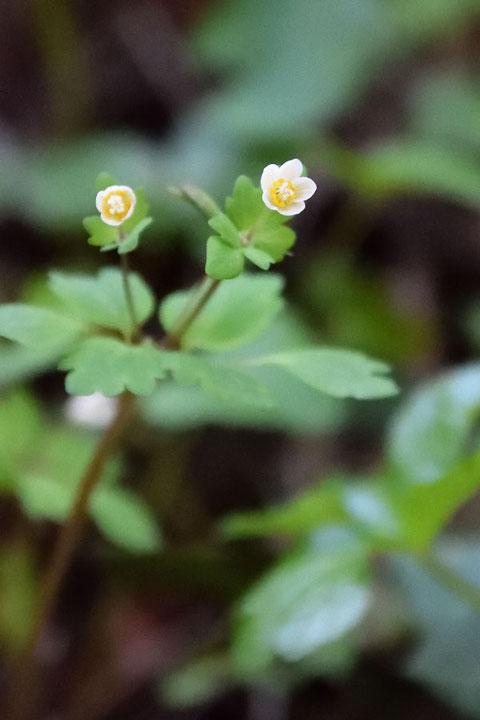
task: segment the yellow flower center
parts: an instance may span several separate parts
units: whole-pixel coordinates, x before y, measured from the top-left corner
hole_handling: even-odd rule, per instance
[[[120,221],[124,219],[130,211],[132,204],[132,199],[131,194],[123,190],[113,190],[103,198],[103,212],[106,217],[112,220]]]
[[[291,204],[296,196],[296,189],[289,180],[281,178],[274,182],[270,191],[271,198],[275,206],[283,208]]]

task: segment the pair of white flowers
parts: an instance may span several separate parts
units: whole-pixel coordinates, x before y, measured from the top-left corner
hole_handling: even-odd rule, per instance
[[[268,208],[286,216],[292,216],[301,212],[305,207],[305,201],[311,197],[317,189],[314,181],[307,177],[303,177],[303,163],[298,159],[291,159],[280,166],[273,164],[266,166],[263,171],[261,177],[262,199]],[[136,201],[135,193],[129,186],[119,185],[113,185],[97,193],[96,200],[96,206],[101,215],[101,219],[107,224],[113,226],[119,226],[131,217],[135,207]]]

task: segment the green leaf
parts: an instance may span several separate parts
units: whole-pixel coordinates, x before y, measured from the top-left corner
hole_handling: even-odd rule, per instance
[[[35,446],[42,422],[42,418],[33,397],[23,392],[15,392],[0,399],[0,490],[10,486],[15,482],[22,467]]]
[[[178,709],[184,709],[204,704],[227,693],[235,683],[229,657],[226,652],[217,652],[207,656],[195,659],[177,672],[172,673],[165,678],[160,689],[161,700],[170,707]]]
[[[138,247],[139,239],[141,234],[153,221],[151,217],[147,217],[140,221],[124,240],[121,240],[118,245],[118,251],[119,255],[128,253],[133,251]]]
[[[456,708],[462,717],[478,717],[480,704],[480,685],[478,671],[480,664],[480,645],[476,640],[480,635],[480,618],[478,612],[463,598],[444,585],[440,576],[433,573],[427,560],[424,567],[413,558],[406,555],[399,555],[388,558],[388,567],[395,594],[413,628],[416,640],[403,664],[403,674],[409,679],[422,684],[449,706]],[[436,559],[440,561],[451,571],[480,592],[480,577],[478,560],[480,549],[478,538],[461,538],[449,537],[437,542],[434,552]]]
[[[244,255],[254,264],[263,270],[268,270],[271,264],[275,262],[272,256],[262,250],[255,247],[244,247]]]
[[[35,564],[32,551],[27,545],[23,546],[13,540],[7,544],[3,544],[0,554],[0,640],[4,651],[11,652],[13,657],[18,657],[18,653],[24,649],[31,632],[31,620],[34,616],[37,593]]]
[[[139,223],[145,219],[148,213],[149,207],[145,197],[145,190],[141,187],[134,190],[136,201],[134,211],[129,219],[122,223],[121,228],[125,234],[130,234],[136,229]]]
[[[304,434],[336,431],[345,424],[349,408],[345,402],[328,396],[312,392],[310,387],[278,367],[273,366],[249,367],[251,375],[268,387],[269,391],[276,403],[270,407],[258,408],[241,402],[223,401],[208,395],[200,387],[179,385],[172,383],[160,383],[153,395],[143,403],[144,411],[153,423],[167,429],[189,429],[212,423],[224,426],[259,429],[278,430],[283,432]],[[218,359],[233,365],[245,364],[248,358],[306,345],[312,339],[300,316],[284,311],[276,317],[271,325],[252,342]]]
[[[113,486],[115,487],[99,487],[94,493],[90,503],[90,512],[98,527],[109,540],[131,552],[146,553],[157,551],[161,545],[159,532],[154,518],[148,506],[137,496],[132,492]]]
[[[82,327],[70,318],[52,310],[18,303],[0,305],[0,336],[15,341],[28,348],[46,352],[65,347],[71,344],[82,333]]]
[[[268,388],[254,377],[233,367],[223,365],[213,357],[205,356],[196,356],[178,352],[166,352],[158,351],[162,356],[160,360],[162,367],[169,370],[177,382],[183,384],[199,384],[208,393],[217,398],[227,402],[236,402],[257,407],[263,407],[272,405],[272,398]]]
[[[99,215],[85,217],[83,220],[83,225],[88,234],[89,234],[88,243],[93,246],[103,246],[116,245],[116,241],[118,237],[118,227],[111,226],[103,222],[103,221]]]
[[[297,533],[310,531],[322,525],[340,523],[346,520],[348,516],[343,506],[343,483],[337,479],[331,479],[321,484],[310,488],[299,497],[279,507],[272,507],[262,511],[238,513],[225,518],[221,523],[222,532],[229,538],[239,538],[278,533]]]
[[[227,350],[243,345],[252,340],[266,330],[283,306],[281,295],[284,280],[278,275],[265,276],[244,274],[240,277],[219,286],[202,311],[183,336],[182,344],[185,349],[200,349],[214,351]],[[160,305],[160,319],[166,330],[170,331],[196,290],[182,291],[169,295]]]
[[[295,232],[290,228],[283,225],[289,218],[278,213],[264,208],[264,212],[260,216],[253,229],[253,244],[255,248],[267,254],[273,258],[275,262],[280,262],[295,243]]]
[[[97,192],[104,190],[108,187],[119,184],[117,180],[112,175],[107,172],[103,171],[104,172],[99,173],[96,179],[96,183],[95,184]]]
[[[94,325],[115,329],[128,333],[131,327],[131,321],[126,302],[121,271],[113,268],[107,268],[100,271],[97,276],[67,274],[56,272],[49,273],[49,285],[54,294],[64,302],[68,309],[83,320]],[[130,273],[130,282],[137,320],[141,324],[147,320],[153,312],[154,299],[151,291],[138,274]]]
[[[66,379],[67,392],[77,395],[89,395],[95,392],[100,392],[108,396],[117,395],[127,390],[139,395],[148,395],[153,391],[157,379],[164,377],[165,373],[159,358],[160,351],[155,350],[151,345],[133,346],[127,345],[117,339],[102,337],[94,337],[86,340],[74,348],[60,364],[60,369],[70,371]]]
[[[233,192],[233,197],[227,198],[226,203],[227,214],[237,229],[242,232],[251,230],[264,208],[261,188],[255,186],[250,178],[242,175],[236,181]]]
[[[223,213],[221,213],[208,220],[208,223],[213,230],[218,234],[225,244],[233,248],[239,248],[241,245],[241,241],[237,230],[228,216]]]
[[[426,484],[411,482],[405,477],[397,477],[394,472],[387,487],[390,500],[401,521],[405,545],[411,549],[418,550],[426,550],[433,539],[460,506],[480,488],[480,451],[470,457],[460,462],[444,475],[440,477],[434,482]]]
[[[61,483],[47,475],[33,472],[23,474],[18,484],[17,493],[22,505],[23,510],[27,516],[33,519],[48,519],[59,523],[66,518],[74,500],[76,489],[71,483]]]
[[[212,278],[222,280],[235,278],[241,274],[244,266],[244,254],[241,248],[235,249],[226,244],[217,236],[210,236],[207,242],[207,256],[205,272]]]
[[[248,678],[254,677],[268,669],[276,658],[289,662],[299,661],[325,645],[339,639],[358,625],[368,608],[370,600],[368,584],[368,563],[361,551],[327,552],[309,549],[301,552],[297,552],[282,560],[259,581],[252,588],[241,601],[236,615],[233,644],[233,655],[237,671]]]
[[[415,392],[401,405],[391,425],[387,440],[387,457],[394,470],[408,478],[411,482],[425,484],[435,482],[453,467],[463,456],[468,446],[468,442],[480,415],[480,364],[472,363],[449,372],[430,382]]]
[[[278,365],[315,389],[333,396],[342,398],[351,397],[358,399],[370,399],[388,397],[397,393],[397,387],[392,379],[384,376],[389,368],[386,364],[368,357],[358,352],[340,349],[328,348],[313,348],[294,350],[251,360],[251,365]]]

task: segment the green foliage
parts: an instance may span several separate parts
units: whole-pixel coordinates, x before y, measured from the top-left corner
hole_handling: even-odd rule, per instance
[[[78,395],[89,395],[95,392],[100,392],[108,397],[120,394],[126,390],[139,395],[148,395],[154,390],[156,380],[165,376],[166,372],[159,359],[159,352],[150,345],[131,346],[113,338],[95,337],[86,340],[74,348],[60,363],[60,369],[70,371],[66,379],[67,392]]]
[[[340,398],[353,397],[359,399],[366,399],[388,397],[397,393],[397,388],[393,380],[384,376],[389,366],[357,352],[331,348],[306,348],[253,359],[251,364],[260,365],[277,365],[318,391]]]
[[[202,312],[188,329],[182,338],[182,347],[187,350],[198,349],[213,351],[229,350],[248,343],[265,330],[283,306],[281,295],[283,280],[280,276],[272,275],[263,276],[246,274],[219,287]],[[196,288],[191,291],[180,291],[168,296],[160,305],[160,319],[165,329],[170,332],[184,308],[196,297]]]
[[[67,347],[82,334],[82,325],[59,313],[48,309],[18,304],[4,304],[0,306],[0,336],[19,343],[33,350],[48,352]]]
[[[234,680],[230,660],[227,654],[223,652],[216,652],[194,660],[180,670],[169,675],[161,685],[161,697],[171,708],[182,709],[196,706],[207,702],[227,692],[233,684]]]
[[[207,394],[201,388],[162,382],[150,399],[145,401],[143,407],[150,421],[170,429],[186,429],[211,423],[259,429],[275,429],[293,433],[330,432],[339,428],[346,422],[348,411],[346,404],[325,395],[312,393],[311,388],[293,376],[274,366],[248,367],[249,374],[268,388],[275,403],[270,406],[260,407],[246,404],[241,398],[226,401]],[[300,317],[290,313],[282,312],[266,330],[252,342],[232,352],[218,355],[218,360],[238,367],[248,358],[296,347],[310,342],[311,338],[304,326]],[[231,283],[243,282],[243,277]],[[269,276],[255,276],[268,280]],[[204,312],[208,313],[208,304]]]
[[[161,545],[160,537],[157,525],[149,508],[138,496],[131,492],[119,487],[104,486],[98,488],[93,494],[90,504],[90,512],[101,532],[112,542],[132,552],[146,553],[158,551]]]
[[[23,392],[16,392],[0,398],[0,492],[10,489],[14,483],[19,471],[31,453],[40,430],[42,418],[40,413],[31,396]]]
[[[353,629],[361,620],[369,606],[368,567],[365,556],[359,551],[323,552],[311,548],[297,551],[284,558],[256,583],[240,602],[235,619],[233,646],[233,657],[237,672],[242,676],[253,678],[264,671],[277,659],[289,662],[297,661],[306,657],[322,646],[337,640]]]
[[[216,279],[230,279],[237,276],[242,272],[245,257],[262,270],[268,270],[271,264],[282,260],[295,241],[295,232],[283,225],[289,218],[267,208],[263,203],[261,189],[255,186],[247,176],[239,176],[234,187],[233,196],[226,200],[226,214],[220,213],[209,220],[209,225],[219,234],[209,239],[207,246],[207,260],[206,271],[209,276]]]
[[[126,301],[121,272],[114,268],[104,268],[94,277],[86,275],[78,275],[55,272],[49,274],[49,287],[73,315],[88,324],[118,330],[127,335],[131,329],[131,321]],[[137,320],[141,325],[152,315],[154,307],[154,299],[150,289],[138,275],[131,273],[130,282]]]
[[[238,277],[242,272],[244,265],[244,254],[241,248],[233,248],[224,242],[217,236],[210,236],[207,242],[207,257],[205,269],[206,274],[213,279],[222,280],[232,279]]]
[[[18,544],[3,546],[0,552],[0,643],[13,658],[23,648],[30,631],[30,624],[29,619],[33,617],[34,607],[37,590],[34,573],[34,564],[28,548]]]
[[[434,576],[429,561],[423,565],[412,558],[404,555],[390,558],[389,563],[394,588],[399,594],[411,622],[417,629],[417,641],[409,652],[403,667],[404,674],[412,680],[423,683],[448,705],[471,717],[479,717],[480,689],[478,670],[480,663],[480,648],[475,639],[480,635],[480,619],[478,613],[469,603],[467,599],[460,596],[444,582],[444,578]],[[446,538],[435,546],[435,558],[442,562],[463,581],[480,590],[480,579],[478,559],[480,548],[477,538]]]

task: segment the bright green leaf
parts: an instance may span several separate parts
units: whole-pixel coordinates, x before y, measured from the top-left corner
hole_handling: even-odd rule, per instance
[[[118,237],[118,227],[114,227],[109,225],[104,222],[99,215],[94,216],[88,216],[83,219],[83,225],[88,234],[89,234],[88,243],[93,246],[108,246],[112,244],[115,244]]]
[[[263,270],[268,270],[271,264],[275,262],[272,256],[266,252],[255,247],[249,246],[244,248],[244,255],[254,264]]]
[[[278,213],[265,208],[263,213],[260,216],[253,229],[253,244],[255,248],[266,253],[273,258],[275,262],[280,262],[295,243],[295,232],[284,224],[289,218]]]
[[[211,351],[228,350],[246,344],[263,332],[268,327],[283,305],[281,294],[284,285],[281,276],[275,275],[266,276],[243,274],[242,276],[219,286],[202,311],[185,333],[182,339],[182,346],[187,349],[197,348]],[[171,330],[192,296],[192,291],[181,291],[168,296],[162,303],[160,309],[161,322],[167,331]]]
[[[255,187],[251,179],[245,176],[240,176],[236,181],[233,192],[233,197],[227,198],[226,203],[227,214],[237,229],[242,232],[251,230],[259,216],[263,212],[264,208],[262,200],[262,192],[259,187]]]
[[[121,240],[118,246],[118,254],[125,254],[131,252],[137,248],[139,241],[140,236],[143,231],[152,223],[152,218],[148,217],[140,221],[124,240]]]
[[[114,268],[107,268],[100,271],[97,276],[77,275],[53,272],[49,276],[49,285],[51,289],[65,304],[72,312],[83,320],[94,325],[120,330],[125,333],[129,333],[131,326],[131,321],[126,302],[121,271]],[[141,323],[145,322],[153,312],[154,299],[151,291],[138,274],[130,273],[130,282],[137,320]]]
[[[223,213],[221,213],[208,220],[208,223],[213,230],[219,235],[225,244],[233,248],[239,248],[241,245],[241,241],[237,230],[228,216]]]
[[[386,364],[368,357],[358,352],[332,348],[313,348],[296,350],[259,358],[251,361],[253,365],[273,364],[281,367],[315,389],[333,396],[342,398],[351,397],[358,399],[370,399],[388,397],[397,393],[397,388],[393,380],[384,376],[389,368]]]
[[[60,369],[70,371],[66,379],[67,392],[77,395],[89,395],[95,392],[100,392],[108,396],[117,395],[127,390],[139,395],[151,394],[155,386],[156,380],[165,376],[165,371],[159,359],[159,352],[149,345],[135,346],[126,344],[116,339],[104,337],[94,337],[86,340],[75,348],[60,364]]]
[[[205,272],[212,278],[222,280],[235,278],[241,274],[244,266],[244,254],[241,248],[233,248],[226,244],[218,236],[210,236],[207,242],[207,256]]]

